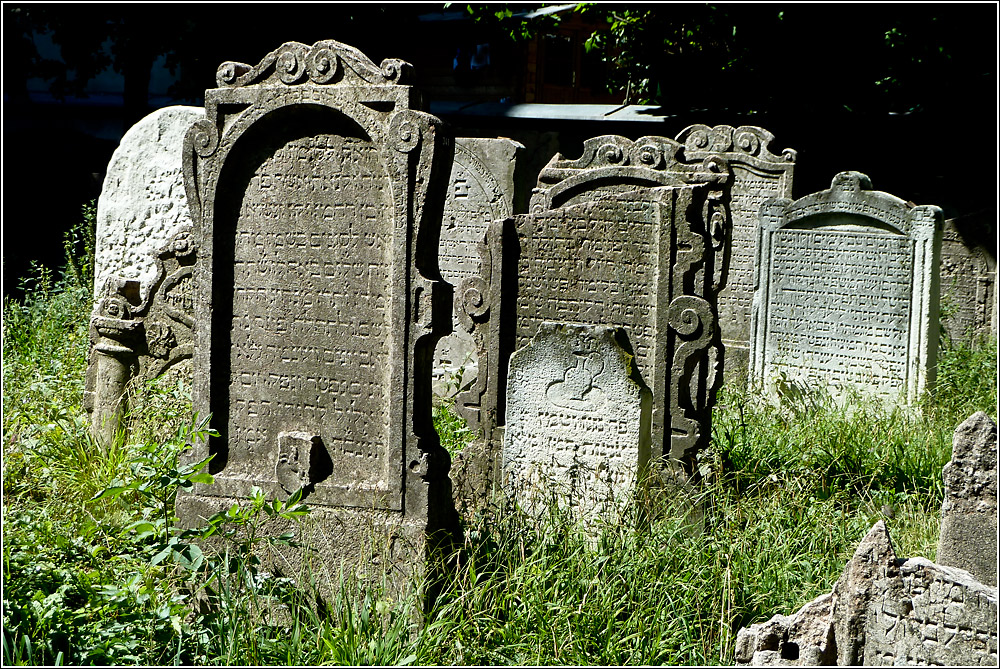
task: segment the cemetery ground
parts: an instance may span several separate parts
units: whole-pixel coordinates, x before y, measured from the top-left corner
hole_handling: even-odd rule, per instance
[[[693,503],[650,494],[623,512],[627,521],[606,528],[591,542],[555,511],[538,520],[496,505],[465,521],[462,559],[445,581],[434,608],[422,613],[415,593],[399,599],[360,586],[353,577],[325,564],[293,579],[263,573],[258,558],[274,543],[295,539],[262,535],[259,528],[270,515],[285,514],[309,523],[308,499],[278,503],[261,497],[198,531],[172,531],[174,494],[207,474],[178,468],[177,457],[190,431],[208,428],[191,422],[189,390],[164,379],[136,390],[128,435],[103,448],[90,441],[82,402],[91,300],[86,224],[67,237],[67,265],[59,277],[41,269],[25,279],[26,300],[3,305],[3,663],[8,664],[196,664],[249,665],[376,664],[732,664],[737,630],[779,612],[789,614],[819,594],[829,592],[860,539],[880,518],[887,521],[899,555],[935,558],[943,493],[941,468],[950,458],[953,429],[977,409],[996,417],[996,340],[954,345],[944,334],[936,387],[913,411],[891,410],[857,399],[849,412],[835,409],[815,395],[788,399],[776,407],[737,387],[724,387],[715,410],[711,446],[703,459],[706,476]],[[448,450],[459,451],[471,436],[446,405],[436,408],[435,423]],[[338,597],[317,604],[316,582],[328,576],[342,581]],[[196,542],[214,533],[218,554]]]

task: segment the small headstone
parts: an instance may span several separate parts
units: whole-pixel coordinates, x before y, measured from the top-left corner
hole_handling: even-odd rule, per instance
[[[625,334],[615,328],[585,325],[542,323],[528,345],[511,355],[507,391],[507,420],[503,443],[503,478],[505,488],[528,512],[538,514],[553,498],[572,509],[586,523],[600,518],[613,523],[617,509],[635,490],[638,475],[644,470],[649,458],[650,392],[634,375],[631,355],[615,340]]]
[[[156,277],[156,260],[158,251],[179,231],[193,225],[183,185],[182,154],[184,136],[193,124],[204,117],[204,109],[185,106],[171,106],[156,111],[141,120],[127,131],[111,158],[98,202],[95,253],[95,297],[103,296],[106,284],[114,277],[138,282],[139,301],[147,299]]]
[[[420,95],[404,81],[413,73],[408,63],[388,58],[378,66],[353,47],[330,40],[311,45],[287,42],[254,65],[224,62],[217,72],[218,88],[205,91],[206,116],[185,137],[185,182],[200,244],[196,273],[196,336],[193,404],[200,415],[210,415],[221,436],[195,445],[186,458],[195,462],[212,455],[213,484],[200,484],[177,499],[177,514],[186,525],[226,508],[258,487],[271,498],[285,498],[291,488],[302,487],[313,512],[311,530],[301,540],[318,548],[320,562],[330,567],[334,580],[340,565],[403,579],[422,571],[433,542],[447,542],[457,521],[448,491],[448,457],[432,428],[430,395],[431,351],[437,338],[447,330],[450,307],[446,286],[421,272],[435,269],[439,219],[427,202],[442,186],[440,121],[414,108]],[[282,556],[294,566],[303,555],[293,550]]]
[[[864,666],[997,666],[998,588],[981,583],[964,570],[932,563],[923,558],[897,559],[883,520],[874,526],[860,544],[832,592],[813,601],[791,616],[779,616],[738,631],[735,660],[737,666],[814,665]]]
[[[514,175],[517,155],[524,147],[516,142],[506,139],[456,138],[453,163],[445,200],[439,244],[439,268],[443,279],[454,287],[456,296],[462,294],[463,282],[481,277],[483,270],[480,249],[490,223],[511,217],[513,213]],[[467,331],[457,314],[453,318],[453,332],[439,341],[435,351],[434,378],[434,393],[439,396],[451,395],[457,390],[476,381],[478,370],[477,346],[472,332]],[[455,300],[456,309],[461,307],[461,300]]]
[[[942,331],[953,341],[966,341],[970,338],[984,337],[996,332],[995,311],[996,299],[996,211],[986,211],[963,218],[946,220],[944,224],[941,258],[940,282],[942,321]]]
[[[952,458],[943,469],[945,496],[943,505],[939,545],[936,559],[939,564],[962,568],[987,585],[997,586],[997,426],[984,412],[977,412],[958,427],[954,434]]]
[[[796,394],[811,389],[828,389],[835,398],[844,394],[849,386],[891,401],[914,401],[932,380],[938,341],[938,275],[942,219],[941,210],[934,206],[912,206],[889,194],[873,190],[866,175],[846,171],[835,176],[831,188],[796,200],[772,200],[762,209],[751,352],[754,379],[779,392]]]
[[[722,342],[726,350],[725,376],[727,381],[734,378],[745,378],[748,366],[751,310],[754,288],[754,270],[760,209],[765,201],[776,198],[791,198],[796,154],[793,149],[784,149],[780,155],[771,152],[772,133],[757,126],[710,126],[700,124],[690,126],[677,135],[677,140],[683,144],[683,154],[686,162],[697,162],[713,157],[724,160],[731,173],[729,185],[729,208],[731,223],[727,233],[727,264],[724,283],[718,294],[719,324]]]

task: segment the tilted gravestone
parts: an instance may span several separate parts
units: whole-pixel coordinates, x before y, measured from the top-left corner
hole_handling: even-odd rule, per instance
[[[528,513],[539,514],[553,501],[568,508],[575,518],[591,525],[599,519],[611,523],[617,522],[617,510],[633,491],[649,460],[650,391],[638,380],[622,330],[604,326],[542,323],[528,345],[511,355],[508,380],[506,424],[503,440],[502,475],[505,489]]]
[[[722,270],[724,281],[717,297],[721,337],[725,350],[725,379],[745,378],[749,361],[750,318],[754,287],[754,263],[760,207],[765,201],[775,198],[791,198],[796,151],[785,148],[780,155],[771,152],[772,134],[763,128],[752,126],[733,127],[725,125],[713,127],[699,124],[687,127],[677,135],[677,141],[683,144],[683,154],[685,162],[698,162],[714,156],[724,160],[730,172],[728,207],[730,220],[726,235],[725,266]]]
[[[952,341],[966,341],[970,338],[996,336],[996,219],[995,212],[986,211],[966,218],[946,220],[943,232],[940,280],[942,329]]]
[[[169,370],[176,370],[184,380],[191,380],[187,362],[192,354],[193,306],[190,283],[194,249],[188,235],[192,222],[183,185],[182,168],[182,138],[194,122],[204,118],[204,109],[176,106],[161,109],[140,120],[125,134],[110,161],[98,205],[95,250],[95,308],[91,323],[91,350],[84,404],[91,413],[92,432],[100,439],[107,442],[120,427],[128,383],[131,379],[149,380]]]
[[[962,569],[935,564],[923,558],[897,559],[884,521],[879,521],[860,543],[833,590],[812,601],[792,616],[774,616],[771,620],[741,629],[736,637],[736,666],[877,666],[882,665],[997,666],[998,588],[981,583]]]
[[[335,580],[340,564],[379,575],[389,568],[397,580],[424,569],[426,554],[450,535],[456,521],[448,486],[448,458],[431,426],[430,377],[434,343],[449,328],[450,302],[446,285],[435,280],[440,203],[433,196],[442,189],[440,121],[416,109],[420,94],[405,82],[412,72],[408,63],[389,59],[378,66],[354,48],[331,40],[313,44],[285,43],[254,66],[224,62],[217,71],[217,88],[206,91],[206,118],[194,126],[185,139],[185,183],[194,214],[198,242],[194,406],[201,415],[211,414],[220,436],[196,443],[185,459],[190,463],[212,456],[213,480],[177,497],[177,513],[184,524],[195,524],[259,488],[269,497],[283,497],[302,487],[313,510],[302,540],[313,546]],[[292,550],[283,556],[294,567],[303,555]]]
[[[796,200],[771,200],[761,211],[751,344],[752,371],[756,380],[785,393],[800,393],[805,388],[827,388],[836,398],[852,387],[892,401],[914,401],[933,379],[938,339],[938,277],[942,219],[941,210],[934,206],[912,207],[897,197],[873,190],[867,175],[845,171],[834,178],[831,188]]]
[[[483,274],[481,248],[489,224],[513,216],[514,177],[517,153],[525,147],[509,139],[456,138],[451,173],[445,200],[439,243],[439,265],[442,278],[454,287],[456,296],[461,294],[463,283],[476,280]],[[478,370],[477,346],[473,334],[464,327],[459,315],[455,313],[452,333],[442,338],[435,349],[434,394],[441,396],[453,394],[455,390],[476,383]]]
[[[984,412],[977,412],[958,427],[954,434],[952,458],[943,469],[945,496],[943,504],[939,546],[936,559],[938,563],[966,570],[982,582],[993,586],[997,584],[997,426]]]

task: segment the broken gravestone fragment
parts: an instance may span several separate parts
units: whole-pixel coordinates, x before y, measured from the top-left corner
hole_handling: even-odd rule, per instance
[[[543,322],[528,345],[514,353],[510,361],[507,396],[507,424],[504,432],[502,473],[505,490],[530,514],[541,514],[551,502],[569,510],[574,519],[590,526],[599,519],[614,524],[621,504],[630,499],[649,460],[649,430],[651,394],[634,372],[633,358],[622,330],[612,327]]]
[[[988,585],[997,586],[997,426],[984,412],[977,412],[958,427],[954,434],[952,458],[943,469],[945,496],[943,504],[939,545],[936,558],[938,563],[963,569]]]
[[[883,520],[879,522],[866,534],[832,592],[816,599],[791,616],[774,616],[770,621],[740,629],[736,640],[736,666],[878,666],[882,665],[997,666],[997,588],[981,583],[961,569],[931,563],[923,558],[897,559]]]
[[[326,39],[311,45],[286,42],[254,66],[227,61],[217,69],[217,88],[205,92],[206,115],[185,136],[185,185],[201,244],[196,267],[195,411],[212,417],[219,436],[196,442],[184,461],[198,462],[210,457],[214,481],[179,495],[175,506],[182,525],[196,524],[261,489],[268,498],[287,498],[290,488],[302,489],[313,512],[297,539],[315,548],[320,582],[335,588],[341,568],[398,590],[427,571],[429,555],[452,540],[457,524],[447,476],[449,460],[432,427],[430,384],[433,345],[449,328],[451,306],[447,286],[435,280],[440,203],[433,200],[444,187],[441,157],[444,148],[438,119],[418,110],[420,94],[405,81],[413,74],[410,64],[389,58],[378,65],[349,45]],[[272,568],[296,572],[309,552],[281,547]]]
[[[796,200],[772,200],[762,208],[751,347],[752,374],[769,391],[788,396],[824,390],[839,400],[853,389],[893,402],[914,402],[933,381],[938,341],[938,273],[942,223],[941,209],[935,206],[911,206],[893,195],[873,190],[869,177],[857,172],[843,172],[834,177],[831,188]]]

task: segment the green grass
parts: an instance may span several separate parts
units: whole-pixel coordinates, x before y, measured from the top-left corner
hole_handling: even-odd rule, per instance
[[[769,406],[750,392],[725,389],[715,409],[711,449],[702,458],[706,478],[692,500],[653,492],[639,505],[622,509],[624,520],[590,538],[557,510],[535,519],[498,501],[465,528],[465,545],[434,609],[421,619],[415,595],[394,599],[345,575],[333,599],[317,605],[318,586],[307,573],[298,583],[262,572],[260,557],[270,544],[289,541],[259,531],[270,515],[306,513],[302,506],[277,507],[260,498],[197,534],[170,531],[173,494],[201,474],[177,466],[190,413],[189,389],[161,382],[134,389],[129,436],[102,448],[88,438],[82,400],[90,303],[87,262],[78,262],[59,278],[37,271],[25,302],[5,301],[3,342],[4,664],[116,664],[730,664],[739,627],[791,611],[832,587],[856,545],[875,521],[886,518],[899,555],[934,558],[942,497],[941,466],[949,459],[953,428],[977,409],[996,417],[996,342],[944,345],[935,388],[914,412],[862,404],[845,413],[821,402]],[[469,443],[469,431],[446,403],[435,408],[435,423],[444,444],[453,454]],[[210,530],[225,539],[202,551],[199,540]]]

